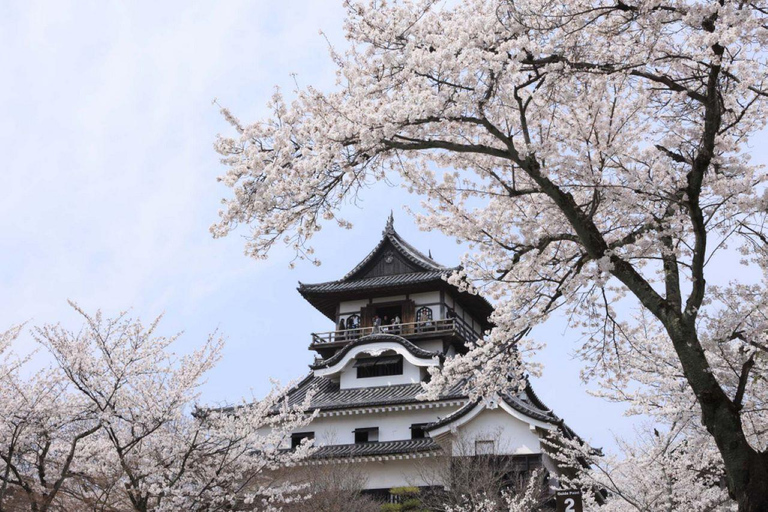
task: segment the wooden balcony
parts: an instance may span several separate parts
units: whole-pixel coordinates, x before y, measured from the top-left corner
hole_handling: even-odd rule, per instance
[[[312,341],[309,349],[330,348],[340,346],[364,336],[376,333],[391,334],[398,335],[410,340],[419,338],[442,337],[453,337],[465,342],[474,341],[477,337],[473,330],[462,320],[458,318],[451,319],[431,320],[422,322],[404,323],[393,325],[384,325],[378,328],[370,327],[364,327],[317,333],[312,333]]]

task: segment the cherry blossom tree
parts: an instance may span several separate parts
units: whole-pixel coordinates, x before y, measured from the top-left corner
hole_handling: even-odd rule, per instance
[[[553,454],[561,467],[571,469],[572,478],[563,478],[563,485],[583,489],[586,509],[597,505],[596,493],[601,492],[601,509],[610,512],[636,511],[647,512],[687,510],[705,512],[725,512],[737,510],[737,503],[730,498],[724,485],[725,473],[719,453],[711,438],[697,426],[674,424],[670,430],[660,431],[655,427],[646,424],[633,443],[618,439],[622,455],[598,456],[582,443],[558,438]]]
[[[459,503],[448,501],[442,507],[434,509],[446,512],[535,512],[549,508],[546,503],[551,496],[547,496],[542,493],[542,470],[535,470],[519,488],[502,490],[499,495],[487,496],[480,494],[467,494],[459,497]]]
[[[529,331],[559,310],[588,335],[582,350],[597,378],[624,383],[639,373],[624,374],[628,344],[652,359],[658,346],[674,368],[643,376],[641,383],[653,386],[656,378],[684,387],[689,401],[665,402],[668,407],[686,406],[697,415],[721,457],[729,492],[743,511],[768,510],[768,453],[766,449],[765,376],[768,343],[765,338],[766,216],[765,172],[750,162],[749,144],[766,120],[768,7],[763,1],[699,0],[538,0],[392,1],[347,1],[347,51],[330,50],[338,69],[336,91],[301,89],[289,103],[277,92],[271,101],[272,117],[248,124],[223,111],[237,133],[215,143],[227,169],[220,180],[232,190],[211,232],[222,237],[243,223],[252,229],[245,251],[253,257],[263,258],[275,243],[288,243],[300,258],[315,259],[310,240],[325,222],[350,227],[339,211],[375,181],[397,181],[424,198],[420,227],[440,230],[468,243],[469,251],[452,282],[470,291],[480,290],[496,301],[492,330],[464,356],[451,359],[430,384],[429,395],[469,375],[469,393],[487,395],[534,370],[523,357],[535,346]],[[717,283],[715,269],[736,254],[744,269]],[[629,310],[642,311],[654,334],[651,339],[638,338]],[[659,406],[647,400],[642,407],[653,409]]]
[[[204,408],[197,404],[204,375],[220,360],[223,338],[212,334],[198,351],[177,357],[171,349],[179,335],[167,337],[157,334],[159,318],[147,326],[122,314],[109,320],[98,312],[91,316],[72,303],[86,323],[79,331],[70,331],[59,325],[48,325],[33,329],[33,336],[56,362],[29,378],[23,377],[22,364],[13,365],[10,356],[0,368],[0,408],[0,510],[8,489],[22,489],[31,511],[89,508],[95,510],[174,511],[178,510],[209,511],[238,509],[247,510],[276,509],[283,500],[291,500],[299,488],[271,475],[305,458],[312,450],[307,442],[293,451],[284,449],[292,431],[309,423],[313,416],[305,413],[306,404],[289,405],[284,399],[284,389],[276,386],[267,397],[226,408]],[[6,348],[18,334],[18,328],[0,340]]]
[[[0,336],[0,398],[0,510],[12,502],[11,509],[19,510],[23,507],[34,512],[43,512],[59,509],[66,493],[65,485],[75,469],[88,459],[96,455],[94,443],[89,443],[101,427],[88,402],[68,392],[65,380],[54,370],[45,368],[28,376],[23,375],[24,364],[28,359],[16,359],[11,350],[11,345],[19,336],[21,326],[17,326]]]
[[[512,455],[477,455],[475,445],[476,435],[470,436],[458,429],[451,433],[450,447],[434,461],[417,463],[418,477],[427,484],[420,494],[421,503],[430,511],[448,512],[460,510],[498,512],[523,510],[531,512],[544,508],[552,497],[548,475],[543,468],[527,469]],[[493,441],[496,453],[509,454],[513,451],[499,429],[491,429],[482,433],[482,438]],[[577,457],[569,450],[568,466]]]

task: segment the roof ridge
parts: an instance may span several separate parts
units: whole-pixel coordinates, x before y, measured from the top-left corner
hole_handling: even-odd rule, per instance
[[[534,390],[530,382],[526,376],[526,387],[524,391],[533,404],[540,409],[549,411],[553,412],[552,408],[549,407],[542,401]]]
[[[357,279],[351,281],[353,282],[361,283],[370,280],[375,280],[385,278],[416,275],[428,273],[426,272],[433,273],[446,272],[459,269],[461,267],[458,266],[454,267],[441,267],[437,269],[425,272],[424,271],[416,272],[409,272],[398,274],[383,276],[366,277]],[[303,283],[299,280],[299,290],[303,289],[328,285],[341,284],[350,281],[346,281],[343,279],[335,280],[317,283]]]
[[[372,251],[350,271],[337,281],[345,281],[361,270],[367,264],[371,261],[373,257],[381,248],[387,240],[404,256],[408,259],[427,270],[448,270],[452,267],[445,267],[423,253],[407,242],[398,234],[394,228],[394,221],[393,214],[390,214],[385,227],[382,233],[382,237]]]
[[[411,244],[404,240],[398,233],[393,230],[389,240],[396,242],[394,245],[400,244],[405,255],[414,261],[422,265],[431,266],[433,270],[450,269],[449,268],[440,264],[433,259],[425,255]]]

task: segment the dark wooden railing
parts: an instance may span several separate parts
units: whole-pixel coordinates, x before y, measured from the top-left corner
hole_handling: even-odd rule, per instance
[[[425,321],[390,325],[383,325],[379,327],[363,327],[317,333],[312,333],[312,346],[351,341],[375,333],[396,334],[407,338],[436,335],[457,335],[467,341],[475,340],[477,336],[471,328],[462,320],[458,318],[452,319],[430,320]]]

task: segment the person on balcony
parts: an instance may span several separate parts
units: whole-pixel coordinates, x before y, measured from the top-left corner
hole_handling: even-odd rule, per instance
[[[347,336],[353,338],[357,338],[361,336],[360,328],[360,319],[359,315],[355,314],[347,318],[346,325],[347,332]]]
[[[347,335],[345,331],[345,323],[343,319],[340,319],[338,329],[336,335],[337,339],[345,339]]]
[[[377,333],[381,332],[381,326],[382,322],[380,316],[376,315],[373,320],[373,333]]]
[[[399,315],[397,315],[392,319],[391,326],[391,330],[393,334],[400,334],[401,330],[401,325],[400,327],[401,321]]]

